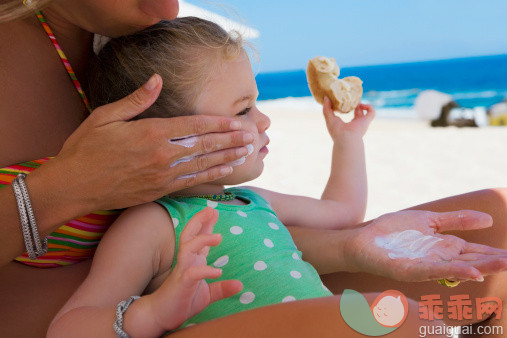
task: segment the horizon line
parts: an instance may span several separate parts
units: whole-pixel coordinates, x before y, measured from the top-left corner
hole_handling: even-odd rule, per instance
[[[503,53],[501,54],[475,55],[476,56],[459,57],[439,59],[432,59],[413,61],[401,62],[387,63],[373,64],[353,65],[349,65],[341,67],[339,69],[362,68],[367,67],[388,66],[401,65],[417,63],[426,63],[447,61],[465,59],[482,58],[507,56],[507,53]],[[300,69],[283,70],[273,71],[260,72],[256,75],[263,74],[286,73],[302,71],[305,71],[303,67]]]

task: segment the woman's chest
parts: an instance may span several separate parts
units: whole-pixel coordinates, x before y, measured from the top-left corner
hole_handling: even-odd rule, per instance
[[[38,31],[39,27],[27,25],[5,24],[0,26],[0,78],[0,130],[0,167],[35,159],[56,155],[66,139],[79,125],[86,115],[85,108],[56,52],[45,33]]]

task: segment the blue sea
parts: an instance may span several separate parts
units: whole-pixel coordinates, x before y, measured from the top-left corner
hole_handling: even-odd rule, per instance
[[[507,54],[501,55],[454,59],[397,64],[341,68],[340,78],[348,76],[359,76],[363,81],[364,94],[363,100],[371,103],[377,108],[411,108],[417,96],[422,90],[431,89],[443,92],[451,95],[459,105],[466,108],[483,107],[487,108],[507,97]],[[296,71],[265,73],[258,74],[256,78],[260,94],[259,100],[270,100],[289,97],[306,97],[311,95],[307,85],[305,70]]]

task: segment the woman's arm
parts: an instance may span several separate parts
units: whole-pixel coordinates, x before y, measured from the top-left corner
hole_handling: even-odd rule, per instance
[[[480,281],[484,275],[495,274],[507,270],[507,250],[499,249],[467,242],[457,237],[439,233],[457,230],[474,230],[492,227],[491,217],[485,213],[467,210],[441,213],[413,210],[408,210],[385,215],[361,227],[345,230],[323,230],[295,227],[288,227],[298,248],[303,252],[303,259],[313,265],[320,274],[324,274],[341,271],[358,272],[365,272],[403,281],[421,281],[445,278],[452,280],[469,280]],[[406,230],[414,230],[441,240],[428,251],[428,255],[414,259],[404,258],[391,258],[388,250],[377,245],[375,238]],[[443,259],[437,255],[443,253]]]
[[[157,75],[152,80],[129,96],[119,101],[96,109],[67,140],[58,155],[30,174],[25,179],[39,230],[42,235],[47,235],[66,222],[96,210],[118,209],[152,201],[170,192],[225,176],[231,172],[231,167],[225,164],[247,154],[247,149],[241,146],[251,143],[244,132],[238,130],[241,126],[237,119],[221,117],[190,116],[167,119],[148,119],[133,121],[127,121],[140,113],[153,103],[161,89],[161,79]],[[5,187],[0,190],[0,265],[4,265],[24,251],[20,225],[14,194],[11,187]],[[168,142],[168,140],[197,134],[194,146],[189,148]],[[171,166],[176,160],[192,154],[206,154],[191,161]],[[189,173],[197,173],[192,177],[178,178]]]

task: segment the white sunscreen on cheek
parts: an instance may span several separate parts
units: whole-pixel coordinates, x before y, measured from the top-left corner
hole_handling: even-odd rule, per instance
[[[440,238],[426,235],[416,230],[404,230],[406,231],[392,233],[386,236],[379,236],[375,238],[375,244],[380,247],[389,250],[388,256],[392,259],[401,258],[406,258],[413,259],[427,256],[428,251],[438,242],[443,240]]]
[[[228,165],[233,166],[237,166],[241,165],[246,162],[246,157],[243,157],[239,159],[228,163]]]
[[[181,138],[176,138],[168,140],[169,143],[175,144],[189,148],[193,147],[197,142],[198,138],[194,135],[189,135]]]
[[[252,154],[254,150],[254,146],[251,144],[249,144],[246,146],[248,153],[246,156],[248,156]]]
[[[239,159],[228,163],[228,165],[233,166],[238,166],[244,164],[246,160],[246,156],[247,157],[252,154],[254,150],[254,146],[251,144],[250,144],[246,146],[248,152],[247,155]]]

